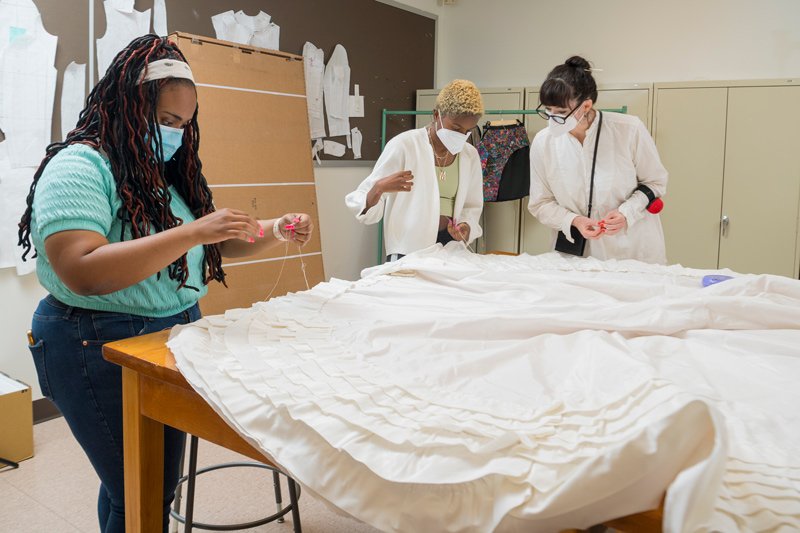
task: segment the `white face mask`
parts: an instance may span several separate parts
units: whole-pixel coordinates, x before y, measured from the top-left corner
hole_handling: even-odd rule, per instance
[[[587,115],[585,113],[580,119],[576,119],[574,114],[569,116],[563,124],[558,123],[552,119],[548,120],[548,130],[553,137],[558,137],[571,131],[577,127],[580,121]],[[559,115],[553,114],[552,116],[562,117],[565,115]]]
[[[437,135],[439,139],[450,153],[454,155],[460,153],[471,133],[462,134],[452,130],[446,129],[444,128],[440,115],[439,119],[441,128],[437,130]]]

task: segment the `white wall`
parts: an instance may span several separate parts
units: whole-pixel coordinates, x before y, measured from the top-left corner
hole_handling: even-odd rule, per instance
[[[345,205],[344,199],[346,195],[354,190],[371,172],[371,167],[339,167],[326,166],[323,160],[323,166],[318,166],[315,162],[315,177],[323,255],[323,264],[327,281],[333,278],[352,280],[359,280],[361,270],[377,264],[378,256],[378,224],[366,226],[358,222]]]
[[[439,15],[439,35],[437,88],[456,78],[466,78],[483,87],[539,85],[550,69],[574,54],[582,55],[605,71],[596,74],[597,83],[609,83],[799,77],[800,73],[800,3],[796,0],[669,0],[653,1],[631,0],[456,0],[456,5],[439,7],[437,0],[406,0],[402,3]]]
[[[0,371],[25,382],[32,386],[34,400],[42,397],[39,388],[35,369],[28,347],[26,333],[30,328],[33,313],[39,302],[47,293],[39,284],[35,273],[24,276],[18,276],[13,268],[0,269],[0,296],[2,303],[0,307]]]

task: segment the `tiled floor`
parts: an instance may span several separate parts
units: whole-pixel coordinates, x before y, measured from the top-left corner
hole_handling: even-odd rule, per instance
[[[62,417],[34,426],[35,457],[20,463],[20,469],[0,471],[0,533],[93,533],[99,531],[96,513],[96,499],[99,481],[86,457],[71,434]],[[194,520],[221,524],[228,524],[252,521],[275,511],[271,471],[259,468],[238,468],[209,472],[198,477]],[[309,494],[302,494],[300,501],[301,520],[304,533],[376,533],[376,529],[352,519],[337,514],[313,499]],[[198,467],[249,459],[201,440]],[[293,528],[290,513],[283,524],[271,523],[246,531],[259,532],[291,533]],[[283,495],[284,502],[288,502],[288,491],[284,484]]]

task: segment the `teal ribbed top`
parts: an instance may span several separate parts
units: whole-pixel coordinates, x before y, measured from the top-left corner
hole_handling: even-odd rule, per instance
[[[169,278],[167,269],[161,270],[159,279],[154,275],[132,286],[107,295],[95,296],[81,296],[70,291],[55,274],[45,253],[44,242],[47,237],[57,232],[69,230],[90,230],[105,236],[110,243],[120,242],[121,220],[116,216],[121,204],[109,161],[95,149],[83,144],[73,144],[60,151],[47,165],[37,185],[34,199],[31,232],[32,241],[38,253],[37,276],[43,287],[59,300],[69,305],[91,309],[158,317],[170,316],[195,304],[208,291],[202,282],[203,246],[194,247],[188,253],[189,278],[186,284],[199,288],[200,292],[185,287],[178,290],[178,282]],[[188,223],[195,219],[188,206],[173,187],[169,187],[171,209],[174,216]],[[125,233],[125,240],[132,240],[129,226]]]

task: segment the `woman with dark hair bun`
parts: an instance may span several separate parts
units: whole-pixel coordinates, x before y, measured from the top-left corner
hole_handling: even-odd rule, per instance
[[[660,160],[652,138],[639,118],[618,113],[603,113],[594,108],[598,95],[591,65],[583,57],[573,56],[550,72],[540,88],[538,113],[549,125],[536,135],[531,146],[531,186],[528,209],[539,221],[553,229],[551,243],[557,251],[602,259],[635,259],[650,263],[667,264],[661,221],[652,203],[665,194],[668,175]]]

